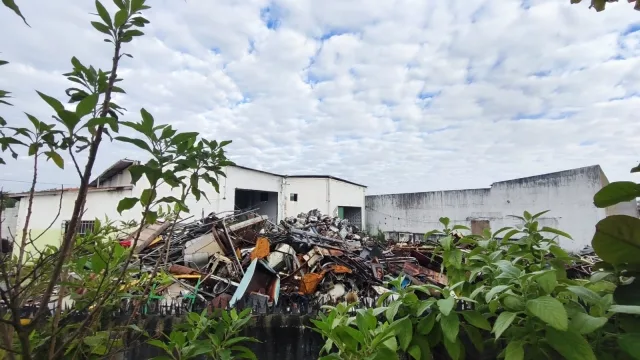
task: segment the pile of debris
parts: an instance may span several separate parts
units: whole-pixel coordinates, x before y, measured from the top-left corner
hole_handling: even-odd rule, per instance
[[[404,247],[399,250],[382,248],[347,220],[322,214],[316,209],[274,224],[265,216],[251,211],[226,215],[212,214],[204,219],[187,223],[183,221],[173,225],[166,223],[152,225],[143,229],[135,250],[142,271],[149,272],[158,265],[164,268],[171,278],[171,282],[153,289],[150,299],[166,304],[177,304],[181,306],[208,305],[218,308],[238,307],[252,307],[256,313],[273,312],[276,308],[303,313],[309,312],[325,304],[333,304],[343,301],[359,301],[364,305],[372,305],[379,296],[389,290],[382,286],[386,275],[394,277],[402,273],[414,284],[433,283],[446,286],[447,278],[438,272],[439,264],[433,263],[425,253]],[[123,246],[130,246],[136,234],[120,241]]]

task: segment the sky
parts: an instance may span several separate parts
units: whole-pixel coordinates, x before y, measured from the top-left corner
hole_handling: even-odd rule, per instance
[[[607,5],[607,10],[598,14],[585,3],[571,6],[568,0],[208,0],[148,0],[146,35],[127,44],[124,50],[134,57],[123,59],[119,73],[126,94],[116,96],[116,102],[129,110],[121,120],[137,121],[140,107],[152,113],[158,123],[170,123],[181,131],[198,131],[205,139],[233,140],[227,154],[236,164],[282,174],[315,174],[332,175],[367,185],[369,194],[410,192],[489,187],[493,182],[598,164],[611,181],[635,179],[628,171],[640,162],[640,14],[624,1]],[[108,70],[112,49],[89,24],[96,19],[93,1],[23,0],[18,2],[31,28],[6,8],[0,8],[0,57],[11,64],[0,67],[0,88],[13,91],[12,107],[0,106],[0,114],[13,126],[26,125],[25,111],[49,121],[52,111],[36,94],[35,89],[63,100],[70,84],[61,74],[71,70],[70,58],[75,55],[84,63]],[[22,155],[16,161],[5,155],[8,164],[0,167],[0,187],[10,191],[25,190],[32,175],[32,159]],[[75,185],[80,182],[68,157],[62,171],[49,162],[39,167],[40,188]],[[106,141],[101,146],[94,175],[120,158],[145,159],[135,147]],[[108,0],[102,1],[111,11],[116,7]]]

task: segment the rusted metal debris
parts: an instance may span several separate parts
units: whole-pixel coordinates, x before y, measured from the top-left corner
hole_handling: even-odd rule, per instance
[[[281,305],[311,310],[323,305],[344,301],[369,302],[384,292],[384,282],[403,274],[409,279],[407,283],[421,284],[426,283],[447,285],[446,276],[439,273],[440,262],[432,261],[429,248],[382,246],[376,243],[358,228],[346,220],[321,214],[317,209],[273,224],[265,216],[249,211],[227,214],[212,214],[203,219],[191,222],[183,221],[171,226],[167,224],[155,224],[142,230],[137,255],[141,271],[151,271],[158,263],[172,277],[173,285],[160,287],[153,295],[171,304],[181,301],[188,307],[197,302],[212,309],[239,306],[250,306],[259,313],[284,301]],[[132,236],[122,241],[123,246],[130,246]]]

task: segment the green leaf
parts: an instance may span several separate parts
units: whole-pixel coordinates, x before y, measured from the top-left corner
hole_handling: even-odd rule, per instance
[[[469,338],[473,344],[475,348],[482,352],[484,351],[484,344],[482,336],[479,329],[473,326],[465,324],[463,324],[463,327]]]
[[[395,322],[390,325],[394,330],[396,336],[401,349],[404,351],[406,351],[411,341],[413,333],[412,322],[407,316]],[[360,343],[364,343],[364,337]]]
[[[429,342],[427,337],[416,333],[413,336],[409,352],[411,353],[411,347],[417,346],[420,350],[419,360],[431,360],[432,358],[430,346]],[[415,355],[415,350],[414,353]]]
[[[521,232],[520,230],[514,229],[509,231],[503,236],[501,241],[504,243],[510,240],[512,236],[517,234]]]
[[[417,345],[411,345],[407,351],[410,356],[414,359],[416,360],[420,360],[421,358],[421,350],[419,346]]]
[[[489,331],[491,330],[491,325],[487,320],[480,312],[476,311],[463,311],[461,313],[465,320],[470,324],[478,328],[483,329]]]
[[[640,333],[627,333],[618,336],[618,344],[620,348],[633,358],[637,360],[640,360]]]
[[[135,29],[133,30],[129,30],[124,33],[124,36],[128,38],[130,38],[144,35],[144,32]]]
[[[613,275],[613,273],[609,271],[595,271],[597,272],[593,272],[591,276],[589,281],[593,283],[598,282],[604,280],[608,277]]]
[[[155,199],[157,195],[157,192],[153,189],[144,189],[141,195],[140,200],[141,205],[145,206],[148,204],[152,203]]]
[[[624,305],[612,305],[608,310],[609,312],[620,313],[639,315],[640,315],[640,306]]]
[[[613,215],[605,218],[597,223],[596,228],[596,232],[592,241],[592,246],[598,256],[604,261],[614,265],[624,264],[623,263],[640,264],[640,219],[634,217],[623,215]]]
[[[86,97],[77,104],[76,111],[76,115],[80,118],[89,114],[93,112],[93,111],[97,105],[99,99],[99,95],[97,94],[92,94]]]
[[[108,12],[104,6],[97,0],[96,0],[95,4],[98,14],[105,24],[109,26],[110,27],[112,27],[112,24],[111,19]]]
[[[524,342],[522,341],[510,341],[507,346],[505,350],[505,360],[523,360],[524,358]]]
[[[456,312],[453,312],[448,315],[444,315],[440,319],[440,326],[444,336],[451,342],[455,342],[459,332],[460,324],[458,316]]]
[[[62,110],[58,112],[58,115],[62,121],[62,122],[69,130],[69,132],[73,132],[75,128],[80,121],[80,119],[78,115],[74,112],[73,112],[66,110]]]
[[[147,143],[140,139],[131,138],[120,136],[114,138],[115,140],[132,144],[138,147],[151,153],[153,152]]]
[[[123,26],[126,22],[128,18],[128,14],[126,9],[120,9],[116,14],[114,18],[114,24],[115,28],[119,28]]]
[[[447,217],[441,217],[439,220],[444,226],[446,228],[450,222],[450,219]]]
[[[55,164],[61,169],[64,169],[64,161],[60,155],[57,152],[53,151],[48,151],[44,153],[47,157],[48,159],[52,159]]]
[[[568,238],[569,239],[573,240],[571,236],[568,234],[560,230],[553,228],[544,226],[541,230],[540,228],[540,232],[547,232],[551,233]]]
[[[462,344],[459,339],[454,340],[453,342],[449,341],[446,337],[442,340],[448,353],[452,359],[453,360],[457,360],[461,359],[462,349]]]
[[[38,91],[36,91],[41,98],[54,109],[56,113],[61,111],[65,109],[61,102],[54,98],[42,93]]]
[[[422,335],[426,335],[430,333],[435,323],[436,317],[436,312],[431,312],[430,314],[425,317],[422,317],[418,323],[416,330]]]
[[[2,0],[3,4],[8,8],[12,10],[20,17],[21,17],[24,22],[28,27],[29,25],[14,0]]]
[[[546,332],[546,339],[549,345],[567,360],[597,360],[590,345],[584,337],[578,333],[565,331],[559,331],[549,327]]]
[[[439,299],[437,302],[438,308],[439,306],[440,311],[443,315],[448,316],[453,308],[455,304],[455,299],[452,297],[447,297],[449,298]]]
[[[103,126],[107,124],[108,124],[110,128],[113,132],[117,132],[119,131],[118,120],[112,117],[96,117],[98,118],[93,118],[88,121],[87,122],[84,126],[84,127],[91,128],[96,128],[99,126]]]
[[[109,35],[111,35],[111,31],[110,31],[109,27],[100,22],[94,21],[90,23],[95,29],[102,33]]]
[[[608,320],[606,317],[594,317],[584,313],[580,312],[576,312],[573,316],[569,325],[569,330],[582,334],[589,334],[605,325]]]
[[[559,300],[549,296],[544,296],[527,301],[526,307],[532,314],[551,326],[559,330],[564,331],[568,330],[568,317],[565,308]]]
[[[126,197],[119,201],[117,208],[117,211],[121,214],[124,210],[128,210],[132,208],[136,205],[139,200],[138,198],[134,198]]]
[[[495,335],[496,339],[500,337],[509,327],[516,317],[516,313],[509,312],[505,311],[505,312],[500,313],[495,322],[492,331]]]
[[[485,301],[488,303],[492,300],[494,296],[504,291],[510,287],[506,285],[497,285],[499,286],[494,286],[485,296]]]
[[[400,306],[402,303],[399,301],[395,301],[391,303],[386,311],[386,316],[389,322],[392,322],[394,319]]]
[[[630,173],[636,173],[640,172],[640,163],[639,165],[635,167],[630,170]]]
[[[547,272],[535,278],[535,280],[540,286],[546,294],[550,294],[555,288],[557,284],[556,272],[553,270]]]
[[[594,205],[599,208],[604,208],[618,204],[618,203],[630,201],[640,196],[640,184],[628,181],[624,181],[622,182],[614,182],[607,185],[598,191],[594,196]]]
[[[179,133],[174,136],[171,140],[171,144],[175,145],[188,141],[192,141],[196,139],[199,134],[198,132],[186,132],[184,133]]]
[[[601,296],[591,290],[581,286],[568,286],[567,289],[578,296],[584,301],[588,304],[594,305],[599,304],[601,300]]]

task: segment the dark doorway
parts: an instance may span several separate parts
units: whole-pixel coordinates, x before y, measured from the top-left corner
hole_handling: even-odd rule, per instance
[[[257,190],[235,189],[235,210],[245,210],[254,209],[259,214],[268,216],[270,221],[277,223],[278,207],[278,192],[270,192]]]

